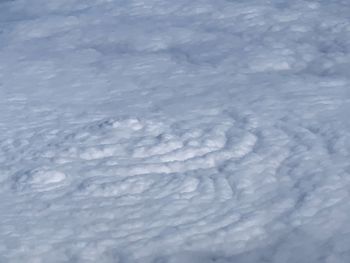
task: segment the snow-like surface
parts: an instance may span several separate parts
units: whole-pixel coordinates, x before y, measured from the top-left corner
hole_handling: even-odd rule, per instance
[[[279,263],[350,262],[350,97],[350,2],[346,0],[197,0],[193,1],[177,0],[0,0],[0,262],[54,262],[144,263],[270,262]]]

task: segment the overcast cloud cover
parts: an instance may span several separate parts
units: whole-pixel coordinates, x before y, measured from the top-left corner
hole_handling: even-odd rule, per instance
[[[9,263],[207,263],[211,262],[224,263],[350,263],[350,2],[346,0],[94,0],[0,0],[0,262]]]

